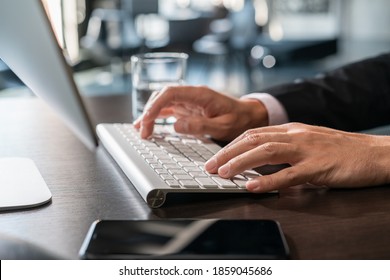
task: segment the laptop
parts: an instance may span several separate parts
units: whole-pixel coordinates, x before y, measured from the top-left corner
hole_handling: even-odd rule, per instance
[[[208,139],[176,134],[170,126],[157,126],[153,137],[149,140],[140,139],[138,133],[131,124],[98,124],[96,128],[92,126],[89,116],[75,82],[70,68],[65,59],[56,39],[43,5],[40,0],[1,0],[0,21],[0,57],[26,85],[38,96],[47,102],[84,144],[93,151],[101,143],[111,155],[148,205],[153,208],[163,206],[168,195],[174,193],[246,193],[245,183],[248,179],[261,175],[253,170],[249,170],[229,180],[221,178],[217,175],[209,174],[203,170],[204,162],[221,148]]]

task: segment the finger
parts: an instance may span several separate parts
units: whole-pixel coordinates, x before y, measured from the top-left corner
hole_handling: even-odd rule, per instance
[[[234,145],[238,142],[242,141],[247,138],[250,139],[257,137],[254,135],[259,135],[269,133],[286,133],[287,129],[285,125],[277,125],[275,126],[268,126],[252,129],[247,130],[232,141],[225,147],[228,147]]]
[[[147,111],[150,106],[151,101],[156,98],[156,96],[161,92],[157,91],[153,91],[151,95],[146,103],[144,107],[143,112]],[[144,115],[144,113],[134,121],[133,120],[133,124],[136,128],[140,128],[140,124],[142,119],[143,119]]]
[[[161,94],[162,94],[162,91],[153,91],[151,95],[145,105],[143,111],[145,112],[149,110],[153,103],[156,98]]]
[[[246,170],[261,166],[268,165],[272,165],[289,163],[290,160],[295,157],[296,153],[294,146],[286,143],[270,142],[259,146],[254,149],[245,152],[233,158],[219,168],[218,169],[218,173],[221,177],[226,178],[230,178]]]
[[[142,116],[139,116],[134,122],[133,120],[133,124],[135,128],[139,129],[141,125]]]
[[[153,133],[155,123],[155,119],[145,119],[145,115],[146,117],[148,113],[148,110],[147,112],[146,112],[139,118],[141,119],[138,125],[140,133],[140,137],[143,139],[146,139],[152,135]],[[158,116],[158,118],[167,118],[173,115],[171,109],[167,108],[163,110],[162,110]],[[137,124],[135,126],[137,129]]]
[[[198,106],[194,106],[193,104],[187,104],[179,103],[172,107],[175,115],[177,116],[188,117],[188,116],[201,115],[206,116],[204,113],[204,108],[202,108]]]
[[[154,127],[155,121],[156,120],[151,119],[149,120],[145,119],[146,113],[147,115],[149,111],[147,111],[143,113],[141,117],[140,117],[134,122],[134,126],[138,129],[140,129],[140,134],[141,138],[145,139],[152,135]],[[165,108],[161,110],[158,116],[158,118],[166,118],[174,115],[174,111],[173,109],[169,107],[170,108]]]
[[[176,132],[186,134],[204,134],[202,133],[205,129],[205,118],[203,117],[194,117],[190,118],[184,117],[180,117],[182,118],[178,118],[174,124],[174,128]]]
[[[168,87],[161,91],[149,104],[147,111],[148,114],[145,114],[144,119],[145,121],[154,120],[157,118],[160,112],[164,108],[169,107],[179,102],[185,103],[202,106],[206,106],[210,98],[210,94],[202,94],[201,87],[181,86],[176,86],[174,87]]]
[[[277,151],[270,151],[274,147],[271,145],[265,145],[263,144],[278,143],[288,143],[290,136],[284,133],[253,133],[255,134],[250,134],[246,137],[232,144],[228,145],[215,154],[210,160],[206,162],[205,167],[208,172],[212,173],[216,173],[221,166],[225,164],[232,159],[242,154],[249,152],[254,155],[260,156],[260,153],[264,154],[271,154]]]
[[[322,133],[332,133],[337,132],[336,130],[318,126],[314,126],[300,123],[287,123],[285,124],[277,125],[273,126],[269,126],[261,127],[249,130],[245,132],[239,136],[226,146],[227,147],[236,143],[243,140],[244,138],[248,138],[252,137],[252,134],[269,133],[277,133],[277,132],[289,134],[293,134],[299,132],[306,132],[308,131]]]
[[[311,176],[305,171],[304,171],[302,166],[291,166],[293,167],[288,167],[277,172],[269,175],[260,176],[250,180],[246,183],[246,187],[248,191],[252,192],[261,193],[268,192],[285,188],[298,185],[303,184],[310,181]]]
[[[145,139],[152,135],[154,127],[155,122],[154,121],[154,120],[145,121],[144,116],[143,117],[140,123],[140,134],[141,138]]]

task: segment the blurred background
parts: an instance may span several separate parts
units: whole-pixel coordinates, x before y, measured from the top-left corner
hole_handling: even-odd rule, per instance
[[[76,81],[82,93],[89,96],[115,94],[131,94],[131,71],[129,61],[131,55],[145,52],[180,51],[190,54],[186,80],[188,84],[199,84],[206,85],[230,95],[238,96],[297,79],[314,76],[319,73],[364,58],[390,51],[390,1],[381,0],[176,0],[44,0],[54,29],[68,61],[74,71]],[[0,97],[32,95],[0,59]]]

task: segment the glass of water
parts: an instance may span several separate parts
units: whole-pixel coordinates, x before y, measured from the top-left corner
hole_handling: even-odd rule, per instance
[[[170,52],[158,52],[154,53],[145,53],[131,56],[132,86],[132,106],[133,118],[136,119],[142,114],[146,104],[153,92],[161,90],[166,86],[176,85],[180,85],[184,84],[188,55],[184,53]]]

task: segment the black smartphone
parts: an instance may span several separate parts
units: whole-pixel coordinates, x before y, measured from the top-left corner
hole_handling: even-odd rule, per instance
[[[233,220],[211,219],[196,220],[168,219],[166,220],[100,220],[93,223],[88,232],[80,251],[80,257],[84,259],[289,259],[289,249],[279,223],[272,220]]]

